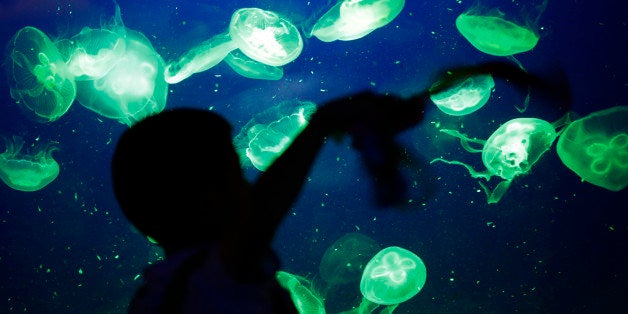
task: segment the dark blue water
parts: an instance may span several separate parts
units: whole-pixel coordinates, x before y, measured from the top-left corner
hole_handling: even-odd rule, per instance
[[[406,210],[382,209],[374,205],[373,188],[357,154],[351,150],[349,142],[331,142],[324,148],[297,203],[276,237],[275,246],[286,270],[308,278],[319,284],[318,265],[326,248],[347,232],[361,232],[384,246],[398,245],[417,253],[427,265],[427,284],[417,296],[399,306],[394,313],[604,313],[620,311],[628,305],[628,216],[626,191],[612,192],[583,182],[561,163],[553,146],[525,176],[517,177],[500,203],[489,206],[479,184],[460,166],[428,163],[435,157],[463,160],[482,170],[480,156],[465,152],[456,141],[440,134],[435,125],[458,129],[484,139],[501,124],[515,117],[536,117],[553,122],[564,110],[533,93],[528,111],[521,115],[513,107],[521,104],[525,96],[500,80],[487,106],[467,117],[450,117],[429,105],[424,122],[400,137],[418,166],[408,172],[412,200]],[[117,139],[127,126],[98,115],[75,103],[63,117],[49,125],[35,122],[11,100],[5,72],[0,80],[0,136],[22,135],[26,141],[58,141],[60,150],[53,155],[62,168],[56,181],[38,192],[20,192],[0,184],[0,313],[122,313],[141,280],[142,268],[162,257],[161,251],[132,228],[122,215],[112,194],[109,164]],[[409,1],[394,22],[357,41],[324,43],[309,37],[299,58],[284,67],[285,77],[278,81],[260,81],[243,78],[222,64],[170,87],[167,108],[182,107],[212,108],[227,117],[237,132],[254,115],[284,100],[301,99],[321,104],[332,98],[366,89],[408,96],[428,87],[437,71],[449,66],[473,64],[495,59],[476,50],[460,35],[453,24],[456,17],[474,4],[472,1]],[[573,96],[572,110],[582,116],[601,109],[626,104],[628,93],[628,30],[625,4],[620,0],[592,1],[550,0],[537,25],[541,38],[535,50],[516,56],[531,72],[560,67],[566,72]],[[120,1],[124,25],[144,33],[166,61],[173,60],[195,45],[225,30],[234,9],[255,6],[281,13],[305,29],[330,6],[326,1]],[[97,28],[114,14],[114,4],[95,0],[56,1],[6,0],[0,3],[0,41],[4,46],[18,29],[31,24],[55,39],[71,37],[85,26]],[[329,297],[328,311],[332,313],[359,304],[360,296],[357,285]],[[523,4],[506,2],[499,7],[513,16],[522,11]],[[185,148],[165,145],[164,149],[180,149],[186,155]],[[258,172],[250,168],[246,173],[253,179]],[[488,8],[500,2],[483,1]]]

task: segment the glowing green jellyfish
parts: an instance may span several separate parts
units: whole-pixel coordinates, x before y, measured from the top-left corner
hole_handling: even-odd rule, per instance
[[[227,55],[224,60],[234,71],[240,75],[248,78],[266,80],[278,80],[282,78],[284,73],[281,67],[272,66],[253,60],[242,53],[238,50],[234,50]]]
[[[319,265],[319,273],[328,285],[336,285],[345,284],[360,280],[364,268],[369,261],[381,248],[374,240],[360,233],[347,233],[332,244],[325,252]]]
[[[11,97],[21,106],[34,113],[37,121],[44,122],[55,121],[67,111],[75,99],[76,93],[76,88],[73,75],[69,71],[58,50],[46,34],[36,28],[28,26],[21,29],[13,36],[8,47],[8,75]]]
[[[618,106],[592,113],[585,117],[577,120],[568,126],[560,136],[557,143],[557,152],[563,164],[573,171],[585,181],[612,191],[620,191],[628,185],[628,106]]]
[[[360,284],[360,290],[363,297],[362,301],[358,308],[342,313],[354,313],[363,314],[372,312],[381,305],[388,306],[379,313],[392,313],[397,306],[418,294],[422,289],[425,284],[427,271],[423,261],[414,253],[401,247],[391,246],[382,250],[371,259],[364,270]]]
[[[367,35],[373,31],[386,25],[392,21],[401,11],[405,4],[405,0],[341,0],[318,20],[311,31],[310,36],[316,36],[320,41],[329,42],[337,40],[348,41],[358,39]]]
[[[502,125],[486,140],[469,138],[455,130],[441,129],[442,132],[459,138],[464,149],[472,153],[482,153],[482,161],[487,170],[480,172],[476,171],[471,166],[459,161],[450,161],[440,158],[433,159],[431,163],[442,162],[464,166],[473,178],[483,178],[488,180],[493,176],[501,177],[504,181],[500,182],[492,192],[483,184],[479,182],[487,196],[488,204],[496,203],[500,200],[508,189],[512,181],[516,176],[527,173],[531,168],[550,147],[558,135],[555,129],[563,125],[568,116],[567,115],[552,124],[538,118],[518,118],[510,120]],[[482,150],[471,147],[470,142],[482,145]]]
[[[255,8],[243,8],[234,12],[231,19],[229,28],[227,33],[220,34],[193,48],[179,59],[168,64],[165,71],[165,78],[168,83],[173,84],[181,81],[195,73],[204,71],[216,65],[228,56],[232,50],[238,49],[249,58],[255,61],[271,67],[279,67],[291,62],[299,56],[303,48],[303,40],[296,26],[286,19],[273,12]],[[272,73],[258,75],[266,79],[277,76],[277,70],[272,68],[256,67],[254,71],[263,71],[267,69]],[[241,63],[237,63],[236,67],[240,69],[247,68]],[[232,60],[231,67],[237,60]],[[257,78],[252,73],[249,77]],[[244,73],[251,73],[245,69]]]
[[[0,179],[13,189],[27,192],[40,190],[52,182],[58,176],[60,169],[58,163],[53,159],[52,153],[58,149],[50,144],[43,149],[33,154],[20,154],[24,143],[22,138],[14,136],[12,141],[4,137],[6,147],[4,153],[0,154]]]
[[[547,4],[547,0],[544,0],[543,4],[538,6],[539,14],[534,23],[526,22],[526,25],[520,25],[506,19],[504,13],[498,10],[492,10],[489,12],[483,12],[477,7],[472,8],[458,16],[455,22],[456,26],[459,31],[475,48],[484,53],[496,56],[509,56],[531,50],[538,44],[539,37],[534,28],[537,23],[540,16]]]
[[[310,117],[316,109],[316,105],[312,102],[288,101],[273,107],[257,115],[247,123],[239,134],[234,140],[234,144],[241,158],[242,164],[247,165],[249,160],[254,167],[261,171],[265,171],[272,163],[288,146],[292,141],[307,125]]]
[[[276,279],[283,288],[289,291],[296,308],[300,314],[325,314],[324,299],[312,288],[312,284],[305,278],[283,271],[278,271],[276,274]]]
[[[437,106],[444,113],[455,116],[467,115],[478,110],[486,104],[495,85],[491,74],[481,75],[471,76],[460,82],[448,89],[437,93],[432,93],[430,88],[430,98]]]
[[[164,81],[164,62],[160,55],[155,51],[151,43],[142,33],[125,28],[121,20],[119,8],[117,6],[113,24],[101,29],[84,28],[80,33],[71,38],[75,48],[70,55],[71,68],[79,73],[79,69],[85,79],[77,82],[77,99],[81,105],[105,117],[117,120],[127,125],[131,125],[142,118],[162,111],[166,104],[168,84]],[[90,62],[78,62],[84,59]],[[88,52],[98,52],[92,55]]]

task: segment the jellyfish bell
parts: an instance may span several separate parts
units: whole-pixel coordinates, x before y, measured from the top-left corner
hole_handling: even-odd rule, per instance
[[[543,0],[543,3],[533,9],[537,11],[535,18],[530,18],[527,13],[523,13],[523,21],[509,17],[502,11],[498,9],[486,9],[478,4],[457,17],[455,23],[457,29],[475,48],[484,53],[496,56],[508,56],[532,50],[537,44],[540,37],[538,33],[538,21],[547,4],[547,0]]]
[[[565,128],[558,140],[556,147],[558,155],[565,166],[579,176],[582,180],[611,191],[621,191],[628,185],[628,123],[628,106],[617,106],[595,112],[575,121]]]
[[[69,71],[58,49],[46,34],[36,28],[28,26],[17,31],[11,40],[8,47],[8,79],[10,87],[10,94],[19,106],[34,115],[35,120],[42,122],[51,122],[56,120],[66,113],[76,97],[76,88],[74,77]]]
[[[283,271],[277,271],[275,278],[284,289],[288,290],[295,306],[299,313],[316,314],[326,314],[323,297],[313,288],[312,283],[306,278]]]
[[[35,152],[22,153],[22,149],[24,145],[24,141],[21,137],[15,136],[11,139],[3,138],[6,145],[4,153],[0,154],[0,179],[10,187],[16,190],[28,192],[35,191],[42,189],[56,179],[59,173],[60,169],[59,165],[51,154],[58,149],[53,143],[49,143],[46,147]]]
[[[430,98],[442,112],[450,115],[457,116],[467,115],[476,111],[483,107],[487,102],[495,85],[492,76],[489,74],[466,77],[464,80],[461,80],[446,90],[436,92],[432,92],[432,88],[430,88]],[[439,85],[437,81],[433,86]]]
[[[258,8],[243,8],[234,12],[229,27],[229,33],[239,49],[250,58],[259,62],[272,66],[282,66],[296,59],[300,54],[303,48],[303,41],[299,31],[294,24],[288,20],[280,16],[275,12],[263,10]]]

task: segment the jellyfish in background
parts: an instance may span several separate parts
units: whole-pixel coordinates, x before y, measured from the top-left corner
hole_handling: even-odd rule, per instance
[[[455,116],[460,116],[472,113],[483,107],[487,102],[495,85],[493,78],[490,74],[471,76],[456,84],[446,90],[435,93],[432,93],[432,88],[430,88],[430,98],[437,106],[444,113]]]
[[[309,36],[314,36],[324,42],[331,42],[336,40],[347,41],[358,39],[367,35],[373,31],[386,25],[396,18],[403,8],[405,4],[405,0],[341,0],[318,20],[311,31]]]
[[[484,53],[496,56],[508,56],[532,50],[538,42],[539,36],[536,32],[537,25],[540,16],[547,6],[547,0],[543,0],[542,4],[536,7],[537,15],[533,21],[525,21],[525,25],[519,25],[505,18],[505,14],[497,9],[491,10],[484,10],[477,6],[472,8],[458,16],[455,22],[456,27],[459,31],[475,48]]]
[[[581,177],[585,181],[612,191],[619,191],[628,186],[628,122],[628,106],[617,106],[592,113],[585,117],[577,120],[570,124],[559,137],[557,144],[557,153],[564,165]]]
[[[283,76],[283,70],[281,67],[271,66],[254,60],[248,57],[238,50],[234,50],[227,55],[224,60],[234,71],[240,75],[248,78],[266,80],[280,80]]]
[[[401,247],[391,246],[382,250],[371,259],[364,270],[360,284],[360,290],[363,297],[361,304],[357,308],[341,313],[348,314],[362,314],[371,313],[381,305],[387,306],[379,313],[392,313],[398,305],[410,299],[419,293],[425,285],[427,271],[422,259],[412,252]]]
[[[501,177],[504,181],[500,182],[492,192],[484,183],[479,182],[486,194],[488,204],[497,203],[503,196],[516,176],[527,173],[538,160],[551,146],[558,135],[556,129],[567,122],[570,115],[566,115],[552,124],[543,120],[535,118],[518,118],[510,120],[499,127],[486,141],[468,137],[455,130],[441,129],[440,132],[460,138],[462,147],[472,153],[482,153],[482,161],[487,170],[480,172],[476,171],[471,166],[459,161],[451,161],[440,158],[433,159],[430,163],[442,162],[464,166],[473,178],[482,178],[488,180],[493,176]],[[482,145],[481,149],[473,148],[470,143]]]
[[[369,237],[359,233],[347,233],[332,244],[325,252],[319,265],[319,272],[324,281],[329,285],[341,285],[359,281],[366,265],[372,257],[381,249],[379,244]]]
[[[59,149],[50,143],[43,149],[33,154],[20,154],[24,144],[22,137],[14,136],[11,140],[4,138],[6,146],[4,153],[0,154],[0,178],[10,187],[16,190],[28,192],[40,190],[55,180],[59,173],[60,169],[58,163],[53,159],[52,153]]]
[[[247,65],[232,59],[229,63],[239,74],[246,73],[245,77],[267,79],[277,79],[278,71],[272,67],[282,66],[296,59],[300,54],[303,48],[303,41],[299,32],[295,25],[288,20],[271,11],[267,11],[257,8],[242,8],[234,12],[227,32],[213,37],[190,50],[177,60],[169,63],[165,70],[165,80],[171,84],[177,83],[196,73],[204,71],[218,64],[237,48],[252,61],[261,63],[270,67],[255,66],[254,70],[248,71],[251,64]],[[263,73],[256,75],[255,71]],[[267,69],[270,73],[264,73]]]
[[[76,97],[76,88],[73,75],[69,71],[57,48],[46,34],[36,28],[28,26],[19,30],[10,41],[8,48],[8,76],[11,97],[22,107],[35,114],[35,120],[42,122],[52,122],[61,117],[70,107]]]
[[[116,6],[116,13],[112,24],[102,29],[96,29],[84,28],[81,32],[70,39],[69,58],[69,67],[79,79],[77,83],[77,99],[81,105],[105,117],[117,120],[129,126],[145,117],[162,111],[166,104],[168,84],[164,81],[164,62],[160,55],[156,52],[148,39],[141,33],[124,27],[120,14],[120,9]]]
[[[311,283],[305,278],[283,271],[278,271],[276,274],[276,278],[279,284],[285,289],[289,291],[294,304],[300,314],[324,314],[326,313],[323,299],[313,288]]]
[[[242,165],[251,164],[260,171],[265,171],[274,161],[277,157],[281,155],[297,135],[307,126],[309,119],[316,109],[316,104],[307,101],[303,102],[294,100],[281,103],[255,116],[244,126],[242,130],[234,139],[234,145],[240,156]]]

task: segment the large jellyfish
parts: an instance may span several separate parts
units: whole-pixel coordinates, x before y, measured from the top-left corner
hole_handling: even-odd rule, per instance
[[[297,135],[307,126],[309,119],[316,109],[316,105],[311,102],[294,100],[281,103],[255,116],[244,126],[242,130],[234,139],[234,144],[241,158],[242,165],[246,165],[250,162],[256,168],[261,171],[265,171],[273,162],[288,146]]]
[[[296,308],[300,314],[324,314],[326,313],[323,299],[313,288],[311,283],[306,278],[283,271],[278,271],[276,274],[276,279],[283,288],[289,291]]]
[[[535,47],[538,42],[539,38],[535,28],[541,13],[545,8],[548,0],[544,0],[543,4],[538,6],[539,14],[534,22],[525,21],[530,25],[519,25],[505,18],[505,14],[496,9],[484,12],[478,6],[474,7],[458,16],[455,22],[456,26],[459,31],[475,48],[484,53],[496,56],[509,56],[531,50]]]
[[[371,259],[364,270],[360,284],[360,290],[363,297],[361,304],[356,308],[350,311],[342,313],[361,314],[372,313],[376,308],[382,305],[387,307],[380,313],[392,313],[397,306],[418,294],[422,289],[425,284],[427,271],[424,263],[417,255],[410,251],[400,247],[392,246],[382,250]]]
[[[48,122],[55,121],[65,113],[73,102],[76,95],[76,88],[73,75],[69,71],[58,50],[49,37],[37,28],[28,26],[19,30],[10,41],[8,48],[8,76],[11,96],[21,106],[33,112],[37,120],[41,122]]]
[[[78,34],[71,38],[72,45],[69,58],[70,67],[80,79],[77,83],[77,99],[81,105],[108,118],[115,119],[122,123],[130,125],[143,118],[163,110],[165,106],[167,97],[167,84],[164,79],[164,62],[160,55],[155,51],[151,43],[142,33],[125,28],[121,20],[119,7],[116,7],[116,13],[112,24],[102,29],[95,29],[85,28]]]
[[[319,265],[319,271],[322,278],[329,285],[338,285],[350,283],[359,280],[366,265],[371,258],[381,249],[379,244],[369,237],[359,233],[347,233],[332,244],[325,252]]]
[[[311,31],[310,36],[314,36],[324,42],[331,42],[337,40],[348,41],[358,39],[367,35],[373,31],[386,25],[392,21],[401,11],[405,4],[405,0],[341,0],[318,20]]]
[[[242,8],[234,12],[227,32],[213,37],[190,50],[177,60],[169,63],[165,70],[165,80],[171,84],[177,83],[196,73],[204,71],[214,66],[227,57],[233,50],[238,49],[249,58],[271,67],[279,67],[291,62],[299,56],[303,48],[303,40],[296,26],[286,19],[273,12],[255,8]],[[272,68],[266,68],[273,73],[260,75],[255,74],[247,77],[270,79],[277,79],[278,71]],[[265,71],[265,67],[256,67],[254,71]],[[239,62],[236,66],[243,65]]]
[[[0,178],[10,187],[16,190],[29,192],[40,190],[55,180],[59,173],[60,169],[58,163],[53,159],[52,154],[58,148],[50,144],[43,149],[33,154],[21,154],[24,143],[22,137],[14,136],[11,140],[4,138],[6,146],[4,153],[0,154]]]
[[[557,152],[563,164],[573,171],[585,181],[612,191],[620,191],[628,185],[628,106],[618,106],[595,112],[570,124],[559,137],[557,144]]]
[[[472,113],[483,107],[487,102],[495,85],[491,74],[482,75],[470,76],[454,85],[446,90],[435,93],[430,88],[430,98],[437,106],[444,113],[455,116],[460,116]]]
[[[546,121],[535,118],[518,118],[510,120],[502,125],[486,140],[469,138],[455,130],[441,129],[441,132],[460,138],[461,144],[466,150],[472,153],[482,153],[482,160],[486,170],[481,172],[474,170],[472,166],[459,161],[451,161],[440,158],[433,159],[431,163],[442,162],[464,166],[473,178],[482,178],[488,180],[493,176],[501,177],[504,181],[500,182],[492,192],[487,186],[479,182],[486,194],[488,204],[497,203],[503,196],[516,176],[527,173],[531,168],[550,147],[558,135],[555,129],[563,125],[569,116],[565,116],[552,124]],[[480,149],[472,148],[470,142],[484,146]]]

